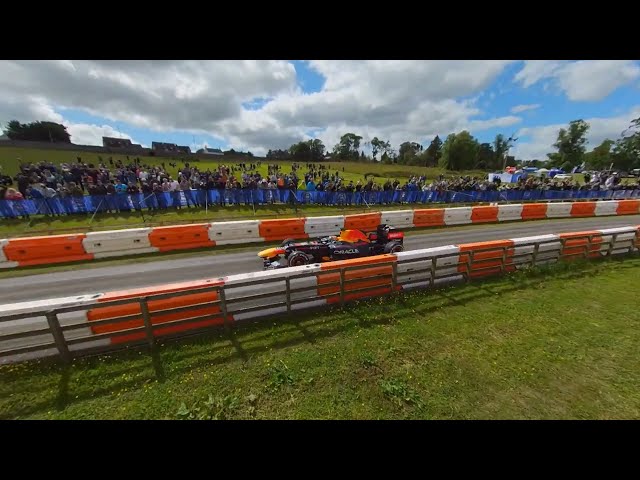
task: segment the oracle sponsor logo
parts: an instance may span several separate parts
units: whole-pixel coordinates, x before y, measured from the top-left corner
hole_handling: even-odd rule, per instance
[[[356,249],[346,249],[342,250],[334,250],[334,254],[340,255],[355,254],[356,254],[360,252]]]

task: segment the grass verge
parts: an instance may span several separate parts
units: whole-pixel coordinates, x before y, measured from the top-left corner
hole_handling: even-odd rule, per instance
[[[179,418],[320,419],[640,419],[640,360],[636,352],[640,337],[640,315],[632,298],[620,293],[636,282],[640,271],[639,257],[586,264],[579,262],[431,292],[416,292],[363,302],[336,309],[237,328],[228,336],[219,331],[204,337],[165,344],[152,357],[145,350],[132,350],[97,358],[80,359],[68,368],[45,361],[0,367],[0,418],[89,419],[174,419]]]

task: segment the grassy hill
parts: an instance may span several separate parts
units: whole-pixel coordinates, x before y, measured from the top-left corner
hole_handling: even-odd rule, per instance
[[[76,161],[76,157],[81,157],[84,162],[98,164],[102,160],[108,166],[108,158],[112,157],[114,162],[119,159],[126,163],[127,155],[114,155],[68,150],[53,150],[12,147],[0,147],[0,164],[3,168],[4,173],[13,177],[18,173],[20,161],[27,163],[34,163],[45,160],[50,161],[57,165]],[[479,171],[461,172],[447,172],[439,168],[431,168],[400,165],[384,165],[379,163],[351,162],[323,162],[332,173],[337,171],[348,180],[358,181],[363,179],[365,174],[373,174],[377,181],[392,180],[397,179],[401,181],[407,179],[413,175],[426,175],[428,179],[436,179],[440,174],[451,175],[457,175],[464,174],[484,176],[483,172]],[[250,163],[251,159],[239,156],[227,156],[214,158],[202,156],[196,161],[190,159],[191,165],[196,165],[202,170],[217,168],[220,164],[231,165],[243,162]],[[169,166],[169,162],[175,162],[179,168],[183,165],[181,157],[141,157],[142,164],[158,165],[164,162],[168,171],[173,175],[177,175],[177,169]],[[290,169],[287,165],[293,163],[289,161],[270,161],[264,158],[254,157],[255,162],[262,161],[262,166],[259,170],[263,175],[267,173],[267,164],[276,163],[283,166],[283,171],[288,173]]]

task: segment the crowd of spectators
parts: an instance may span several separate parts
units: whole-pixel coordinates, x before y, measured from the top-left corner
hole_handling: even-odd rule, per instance
[[[184,161],[180,166],[169,161],[168,166],[178,173],[171,175],[167,170],[167,164],[149,165],[136,158],[123,161],[110,159],[105,163],[86,163],[78,156],[74,162],[57,165],[44,161],[35,164],[21,163],[19,172],[14,178],[0,174],[0,200],[45,199],[60,199],[77,198],[89,195],[98,197],[122,194],[141,194],[145,198],[165,193],[173,197],[185,192],[186,206],[202,207],[207,195],[192,194],[194,190],[242,191],[255,190],[287,191],[328,192],[346,193],[349,199],[353,199],[352,193],[405,191],[438,192],[506,191],[513,190],[612,190],[640,188],[637,182],[624,184],[619,177],[605,172],[584,175],[584,183],[574,179],[542,178],[531,174],[521,176],[516,183],[504,184],[497,180],[468,176],[442,176],[429,182],[425,176],[413,176],[405,181],[379,179],[371,175],[355,181],[345,179],[344,169],[331,171],[328,165],[317,163],[288,163],[286,168],[279,164],[267,164],[266,175],[257,172],[263,166],[260,161],[203,169]],[[268,203],[290,200],[294,196],[273,194],[261,197]],[[166,209],[166,202],[149,202],[149,209]],[[222,206],[229,197],[222,193],[216,197]],[[242,196],[246,204],[256,200],[248,194]],[[170,202],[174,208],[181,208],[182,201]],[[112,211],[110,202],[107,211]]]

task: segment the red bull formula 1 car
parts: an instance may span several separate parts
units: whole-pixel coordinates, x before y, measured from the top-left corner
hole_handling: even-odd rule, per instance
[[[394,253],[403,251],[404,233],[390,226],[382,224],[378,226],[375,232],[366,234],[360,230],[342,230],[339,236],[330,236],[308,241],[298,241],[291,239],[284,240],[280,247],[265,249],[258,254],[264,261],[264,269],[271,269],[298,266],[317,263]]]

